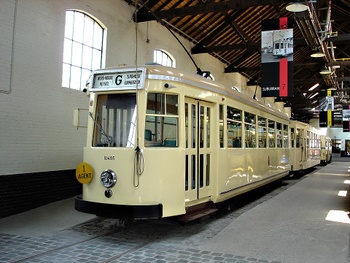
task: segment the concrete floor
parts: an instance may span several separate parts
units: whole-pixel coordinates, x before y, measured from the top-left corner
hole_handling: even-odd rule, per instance
[[[218,252],[247,255],[258,258],[272,259],[284,262],[349,262],[349,254],[350,220],[348,216],[350,209],[350,179],[348,170],[350,163],[340,162],[334,162],[324,167],[317,169],[305,178],[282,193],[244,213],[208,242],[202,245],[202,249],[210,249]]]

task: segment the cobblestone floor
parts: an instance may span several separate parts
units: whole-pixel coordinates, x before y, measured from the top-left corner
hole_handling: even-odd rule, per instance
[[[175,221],[167,219],[129,222],[123,222],[113,219],[96,218],[75,227],[49,235],[36,237],[28,237],[17,235],[12,235],[0,233],[0,262],[34,262],[39,263],[60,262],[82,262],[86,263],[99,262],[155,262],[159,263],[172,262],[192,263],[197,262],[216,263],[223,262],[246,263],[251,262],[278,263],[278,261],[273,261],[236,255],[217,253],[213,251],[207,251],[200,248],[202,241],[210,238],[220,231],[234,219],[248,209],[270,198],[294,184],[293,179],[280,187],[267,190],[259,195],[257,199],[246,199],[243,203],[236,199],[235,207],[232,211],[220,214],[214,218],[210,217],[203,219],[199,222],[195,222],[182,225]]]

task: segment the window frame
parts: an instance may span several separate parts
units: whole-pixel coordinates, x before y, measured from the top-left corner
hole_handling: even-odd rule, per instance
[[[144,141],[145,147],[170,147],[175,148],[179,147],[180,140],[179,129],[179,107],[178,109],[179,101],[179,95],[177,94],[158,92],[149,92],[147,95],[147,101],[145,119],[145,132]],[[155,99],[153,102],[154,109],[148,108],[152,105],[148,105],[150,97],[153,95]],[[175,98],[176,96],[177,102],[170,105],[171,98]],[[165,134],[170,132],[174,133],[172,137],[166,137]],[[174,126],[174,130],[170,129],[169,128],[169,127]],[[176,107],[176,113],[173,111]],[[168,129],[165,129],[167,124],[168,126]],[[171,105],[173,107],[171,110]]]
[[[176,61],[174,57],[168,52],[162,49],[155,49],[153,53],[153,61],[156,63],[164,66],[176,68]],[[160,59],[156,59],[159,57],[160,57]],[[170,61],[170,65],[169,63],[166,63]],[[165,62],[163,61],[168,60]]]
[[[73,9],[67,9],[65,15],[65,28],[63,40],[62,78],[62,87],[75,90],[83,90],[89,77],[90,73],[94,70],[105,67],[105,57],[106,39],[107,31],[105,26],[96,18],[84,11]],[[82,25],[80,24],[83,23],[83,29],[78,31],[74,30]],[[95,40],[97,35],[99,40]],[[90,34],[91,28],[93,32]]]

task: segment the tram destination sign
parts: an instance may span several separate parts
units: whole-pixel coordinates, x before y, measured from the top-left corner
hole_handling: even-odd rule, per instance
[[[144,84],[145,74],[145,70],[139,70],[137,71],[128,69],[128,71],[114,71],[109,70],[105,72],[100,71],[94,74],[93,79],[93,83],[92,90],[119,90],[138,89],[142,89]]]

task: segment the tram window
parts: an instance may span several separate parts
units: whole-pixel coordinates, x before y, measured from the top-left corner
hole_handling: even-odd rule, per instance
[[[191,104],[191,111],[190,115],[191,117],[190,138],[190,142],[191,148],[196,148],[196,135],[197,137],[196,130],[197,132],[196,125],[196,117],[197,115],[196,110],[196,106],[193,104]]]
[[[242,111],[238,109],[231,107],[227,106],[227,136],[228,148],[241,148],[242,146]]]
[[[200,127],[199,132],[199,138],[200,148],[207,147],[209,148],[210,146],[210,107],[209,107],[202,105],[199,108],[200,113],[199,116],[199,123]]]
[[[165,109],[164,105],[165,101],[165,94],[159,93],[149,93],[148,96],[147,105],[147,109],[146,113],[149,114],[164,114]]]
[[[266,122],[266,118],[265,118],[258,116],[258,136],[259,148],[266,148],[267,135]]]
[[[245,113],[245,147],[250,148],[255,148],[256,146],[256,115],[246,112]]]
[[[289,138],[288,133],[289,129],[288,125],[283,125],[283,136],[284,142],[283,147],[285,148],[289,148]]]
[[[282,135],[283,137],[282,132],[282,124],[277,122],[276,124],[276,128],[277,142],[277,146],[278,148],[282,148],[282,140],[283,142],[282,138],[283,139]]]
[[[150,147],[178,147],[178,96],[169,94],[159,93],[149,93],[148,95],[146,115],[145,128],[145,146]]]
[[[224,108],[223,110],[224,106],[222,105],[220,105],[219,108],[219,134],[220,144],[220,148],[223,148],[224,146],[224,116],[223,117]]]
[[[207,146],[205,146],[209,148],[210,146],[210,118],[211,120],[210,112],[210,108],[208,107],[206,107],[207,111],[206,118],[206,131],[207,129],[206,134]]]
[[[301,131],[302,130],[298,129],[296,131],[296,147],[299,148],[300,148],[302,143]]]
[[[268,132],[269,144],[269,148],[274,148],[276,144],[275,143],[275,122],[272,120],[268,120]]]
[[[94,147],[134,147],[136,130],[136,110],[135,112],[136,104],[136,94],[115,94],[99,95],[97,99],[97,106],[95,116],[93,116],[95,124],[92,145]]]
[[[306,147],[309,148],[310,148],[310,131],[307,131],[307,138]]]
[[[291,147],[294,148],[295,147],[294,144],[295,146],[294,140],[295,142],[295,137],[294,128],[291,128]]]

